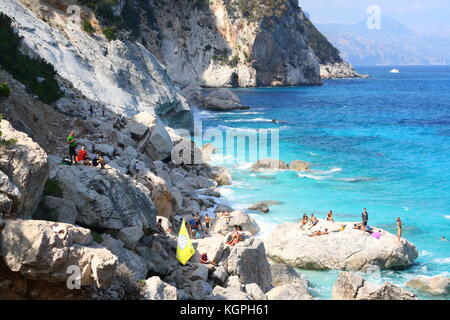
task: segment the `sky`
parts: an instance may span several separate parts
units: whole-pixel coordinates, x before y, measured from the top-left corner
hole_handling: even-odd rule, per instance
[[[446,29],[450,30],[450,0],[299,0],[299,4],[305,11],[309,13],[311,20],[315,23],[339,23],[352,24],[360,22],[367,19],[368,15],[366,12],[368,7],[374,5],[380,7],[382,15],[388,16],[402,23],[419,32],[429,32],[441,29]]]

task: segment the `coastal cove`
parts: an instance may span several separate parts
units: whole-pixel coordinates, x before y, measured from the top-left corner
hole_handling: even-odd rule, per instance
[[[311,163],[310,172],[270,171],[254,172],[250,170],[251,163],[243,157],[235,165],[228,165],[233,177],[233,185],[221,187],[222,199],[236,209],[247,209],[251,204],[264,200],[279,201],[278,205],[269,205],[270,211],[267,215],[248,210],[261,228],[260,237],[265,237],[279,224],[286,222],[298,222],[304,213],[313,214],[324,219],[328,210],[333,210],[336,221],[360,221],[361,209],[368,208],[370,225],[395,233],[395,218],[401,216],[404,226],[403,237],[417,246],[420,255],[413,266],[403,271],[385,271],[364,277],[372,282],[380,284],[387,281],[404,287],[405,282],[419,275],[450,275],[450,242],[439,241],[442,236],[450,238],[450,199],[447,194],[450,187],[450,104],[450,67],[401,67],[401,74],[389,74],[390,67],[357,67],[359,73],[372,75],[369,79],[325,80],[323,86],[305,87],[234,89],[242,104],[251,107],[246,111],[223,112],[200,111],[197,116],[203,121],[203,128],[235,128],[242,131],[261,128],[280,128],[280,159],[284,161],[302,160]],[[330,300],[332,287],[340,271],[315,271],[299,270],[311,281],[314,298]],[[232,156],[219,150],[213,158],[213,164],[222,166],[223,158]],[[448,296],[432,297],[416,291],[420,299],[448,299]],[[287,123],[274,124],[271,119],[276,119]]]

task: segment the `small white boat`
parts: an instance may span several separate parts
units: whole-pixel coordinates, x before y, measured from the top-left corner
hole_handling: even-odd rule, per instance
[[[400,70],[399,69],[393,69],[389,72],[392,73],[396,74],[400,73]]]

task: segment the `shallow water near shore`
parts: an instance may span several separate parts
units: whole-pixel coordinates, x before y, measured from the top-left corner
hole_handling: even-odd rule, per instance
[[[280,128],[280,159],[285,161],[302,160],[312,163],[311,172],[271,171],[256,173],[249,170],[250,165],[243,156],[237,164],[227,165],[232,171],[234,184],[221,189],[223,197],[235,207],[244,209],[254,202],[265,200],[277,200],[280,204],[270,206],[270,214],[253,214],[262,229],[261,236],[272,230],[278,223],[298,221],[303,213],[315,213],[322,219],[331,208],[337,221],[359,221],[363,207],[368,209],[370,225],[395,233],[395,218],[401,216],[404,226],[404,237],[418,246],[419,256],[414,266],[404,271],[386,271],[368,277],[375,282],[389,281],[403,286],[406,281],[418,275],[450,274],[450,242],[439,241],[441,236],[450,237],[450,67],[400,67],[401,74],[389,74],[390,67],[369,67],[357,69],[362,73],[370,73],[371,79],[328,80],[320,87],[234,89],[242,104],[250,106],[251,110],[217,113],[203,111],[199,113],[204,128],[237,128],[241,130],[264,128]],[[312,283],[314,295],[319,299],[330,299],[332,286],[338,275],[338,271],[302,271]],[[222,165],[223,158],[232,156],[229,152],[214,158],[215,164]],[[432,297],[416,292],[421,299],[448,299],[449,297]],[[272,118],[287,122],[280,124],[271,123]]]

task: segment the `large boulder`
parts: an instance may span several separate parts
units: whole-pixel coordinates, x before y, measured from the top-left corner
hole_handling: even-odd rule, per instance
[[[256,283],[264,292],[271,287],[272,278],[270,266],[267,260],[264,244],[261,240],[251,237],[250,241],[238,242],[231,250],[227,259],[225,260],[224,265],[228,273],[233,276],[238,276],[241,282],[244,284]]]
[[[133,116],[130,122],[129,120],[127,126],[129,130],[131,136],[134,140],[139,141],[143,139],[152,127],[157,124],[157,120],[156,116],[151,114],[148,112],[144,111]]]
[[[139,141],[144,138],[149,129],[146,125],[133,121],[129,121],[129,122],[127,125],[128,128],[132,139]]]
[[[258,202],[248,207],[248,210],[257,211],[259,210],[260,212],[265,213],[269,213],[270,210],[267,204],[263,202]]]
[[[233,102],[235,101],[221,99],[214,97],[208,96],[203,100],[203,105],[201,106],[205,109],[213,111],[225,111],[242,110],[251,109],[247,106],[244,106],[239,103]]]
[[[120,230],[117,236],[124,244],[124,245],[127,249],[134,250],[138,242],[142,237],[144,233],[141,227],[137,226],[133,226],[135,227],[127,227]]]
[[[210,175],[212,179],[213,179],[217,182],[218,186],[220,186],[231,185],[232,179],[231,173],[230,172],[227,168],[216,166],[212,167],[211,168]]]
[[[245,286],[245,292],[252,297],[253,300],[267,300],[267,297],[261,289],[256,283],[251,283],[246,285]]]
[[[163,160],[168,159],[171,155],[172,150],[174,146],[172,141],[165,127],[161,124],[156,124],[151,129],[151,133],[145,142],[144,146],[144,150],[147,155],[153,160]]]
[[[302,284],[305,288],[309,287],[309,282],[306,277],[299,273],[292,267],[285,264],[276,263],[272,263],[270,266],[272,275],[272,285],[275,287],[281,286],[287,284]]]
[[[450,277],[442,276],[429,277],[425,276],[420,276],[412,279],[407,282],[405,286],[415,289],[434,295],[444,295],[450,293]]]
[[[230,213],[234,211],[235,211],[231,206],[224,204],[218,204],[214,210],[214,213]]]
[[[145,174],[140,181],[145,185],[150,192],[152,200],[156,208],[157,215],[162,217],[169,218],[174,215],[179,207],[176,197],[177,197],[176,192],[170,185],[171,179],[169,183],[162,178],[148,171]]]
[[[124,264],[131,272],[132,276],[135,281],[142,280],[146,278],[148,271],[147,263],[144,258],[132,251],[124,247],[124,243],[120,240],[114,238],[109,235],[105,234],[102,235],[101,244],[103,246],[112,252],[117,257],[120,264]]]
[[[310,166],[310,164],[304,161],[298,160],[294,160],[296,161],[292,161],[289,166],[289,169],[296,171],[305,171],[309,170]]]
[[[52,282],[66,282],[71,273],[69,266],[79,266],[81,274],[81,285],[95,285],[100,288],[108,288],[112,281],[118,258],[108,250],[93,241],[90,230],[68,224],[34,220],[10,220],[5,223],[4,229],[0,234],[0,251],[4,261],[11,271],[20,273],[29,279]]]
[[[153,248],[147,247],[149,246],[144,246],[138,245],[135,250],[138,255],[144,259],[147,267],[148,272],[162,276],[168,275],[173,269],[173,267],[168,260],[163,258],[160,253],[159,253]]]
[[[0,169],[20,191],[21,197],[14,197],[10,198],[11,194],[7,194],[0,189],[0,194],[3,194],[10,199],[10,203],[12,202],[11,209],[13,213],[21,217],[30,218],[37,207],[48,175],[48,162],[47,155],[44,150],[25,133],[15,130],[7,120],[0,121],[0,130],[2,133],[2,139],[14,139],[15,143],[11,146],[7,148],[0,148]]]
[[[18,188],[9,178],[6,174],[0,171],[0,219],[2,215],[9,214],[17,210],[17,208],[22,202],[22,195]]]
[[[211,90],[208,92],[207,97],[223,100],[234,102],[239,104],[240,102],[240,98],[234,93],[230,90],[229,89],[221,88],[222,89],[217,89]]]
[[[289,169],[289,168],[288,164],[281,160],[271,159],[262,159],[257,161],[253,166],[252,164],[251,170],[256,171],[263,169],[268,170],[274,170],[278,169],[282,170]]]
[[[203,300],[208,297],[212,293],[213,289],[211,285],[207,282],[203,280],[199,279],[194,281],[193,281],[190,287],[190,289],[192,296],[194,300]]]
[[[252,297],[248,294],[234,287],[229,287],[225,288],[220,286],[215,286],[213,292],[212,290],[211,296],[207,297],[208,300],[241,300],[239,301],[248,300],[252,300]]]
[[[308,291],[306,287],[298,283],[290,283],[280,286],[276,287],[267,292],[266,295],[268,300],[313,300],[313,298]]]
[[[227,223],[228,217],[224,216],[220,216],[213,220],[212,230],[217,233],[224,235],[226,235],[233,230],[233,225],[238,225],[242,227],[243,231],[247,231],[254,235],[258,233],[261,230],[255,220],[243,211],[234,211],[230,213],[231,217],[229,223]]]
[[[224,249],[224,242],[225,236],[218,234],[212,234],[211,236],[203,239],[192,239],[192,244],[196,250],[196,254],[194,256],[194,261],[199,261],[201,254],[206,253],[208,257],[208,259],[212,261],[219,262],[222,256]]]
[[[132,117],[132,120],[145,126],[149,128],[150,128],[157,124],[157,117],[153,114],[149,112],[145,111],[144,111],[137,114]]]
[[[306,229],[301,229],[299,224],[289,223],[278,225],[275,230],[264,239],[269,257],[272,261],[288,264],[299,269],[322,270],[332,269],[349,270],[365,270],[370,267],[376,266],[382,269],[402,269],[411,265],[418,256],[418,252],[415,246],[406,240],[399,241],[395,235],[382,230],[380,240],[365,232],[353,229],[353,223],[334,223],[320,219],[318,224],[310,230]],[[313,237],[308,236],[314,231],[328,229],[330,234]],[[344,231],[337,232],[341,224],[347,225]]]
[[[77,217],[77,212],[75,204],[71,201],[56,197],[50,196],[45,196],[42,201],[42,206],[41,210],[51,212],[58,222],[62,222],[70,224],[75,224]]]
[[[362,277],[352,272],[341,272],[333,287],[332,292],[333,300],[417,300],[417,296],[390,283],[386,283],[382,285],[378,285],[367,281]]]
[[[125,228],[138,226],[142,229],[155,228],[155,223],[156,211],[147,188],[140,184],[112,169],[106,170],[101,170],[93,167],[83,166],[69,166],[57,165],[51,170],[50,177],[58,181],[63,191],[64,199],[70,200],[76,205],[78,213],[76,223],[94,228],[120,230]]]
[[[163,282],[159,277],[155,276],[150,278],[145,281],[145,285],[143,291],[145,299],[150,300],[177,300],[177,290],[175,287]]]

